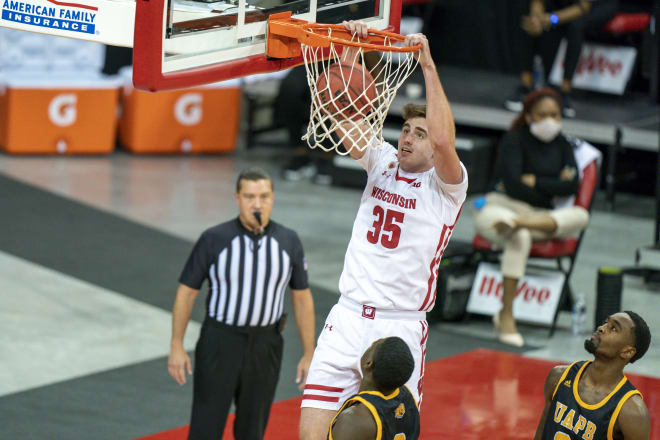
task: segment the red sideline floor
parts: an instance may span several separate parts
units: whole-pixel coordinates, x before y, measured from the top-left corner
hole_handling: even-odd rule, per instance
[[[532,439],[534,434],[543,405],[543,386],[546,375],[556,362],[532,359],[509,353],[481,349],[427,363],[424,381],[424,393],[421,414],[421,439]],[[265,440],[291,440],[297,438],[300,397],[277,402],[273,405]],[[651,417],[651,440],[660,440],[660,379],[631,374],[627,374],[630,381],[642,392]],[[179,428],[143,437],[137,440],[185,440],[188,428],[184,426]],[[222,440],[234,440],[230,430],[234,420],[231,414]]]

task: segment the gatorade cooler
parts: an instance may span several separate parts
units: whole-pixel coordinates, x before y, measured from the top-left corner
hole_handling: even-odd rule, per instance
[[[0,88],[0,146],[5,152],[15,154],[102,154],[112,152],[114,148],[117,117],[118,94],[121,83],[118,79],[110,79],[97,74],[80,75],[79,73],[64,74],[59,72],[54,74],[15,72],[4,72]]]
[[[119,126],[120,139],[123,146],[131,152],[145,154],[202,153],[221,153],[234,151],[238,132],[241,94],[238,80],[230,81],[202,87],[153,93],[134,89],[131,80],[131,73],[128,69],[121,74],[124,79],[122,103],[122,113]]]

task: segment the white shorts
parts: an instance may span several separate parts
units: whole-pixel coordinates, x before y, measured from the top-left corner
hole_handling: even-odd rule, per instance
[[[308,407],[332,410],[338,410],[347,398],[357,393],[362,377],[360,362],[362,355],[375,340],[392,336],[399,336],[408,344],[415,362],[414,371],[406,384],[421,407],[422,389],[428,327],[425,317],[425,312],[385,310],[364,306],[342,296],[337,304],[331,309],[317,343],[305,386],[301,407]]]

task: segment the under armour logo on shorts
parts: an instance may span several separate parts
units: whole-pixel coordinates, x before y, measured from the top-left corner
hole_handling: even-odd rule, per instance
[[[376,310],[374,307],[363,305],[362,317],[370,319],[374,319]]]

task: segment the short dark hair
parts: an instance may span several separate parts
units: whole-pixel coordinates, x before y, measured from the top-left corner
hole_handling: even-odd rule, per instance
[[[379,389],[388,390],[393,390],[398,388],[405,384],[410,377],[414,369],[414,361],[410,350],[405,342],[399,337],[388,337],[378,346],[376,351],[373,356],[373,375],[374,381]]]
[[[650,345],[651,335],[649,328],[644,319],[636,313],[631,311],[624,311],[624,313],[628,314],[634,324],[632,331],[634,338],[634,343],[636,350],[635,355],[631,358],[629,362],[632,363],[641,358],[647,351]]]
[[[402,113],[403,117],[406,121],[413,118],[417,117],[426,118],[426,112],[427,108],[426,105],[421,105],[410,103],[403,106]]]
[[[246,169],[245,169],[240,172],[236,182],[236,193],[240,192],[241,184],[243,180],[255,181],[262,180],[267,180],[271,182],[271,187],[274,191],[274,186],[272,180],[267,172],[263,169],[259,167],[251,167]]]

